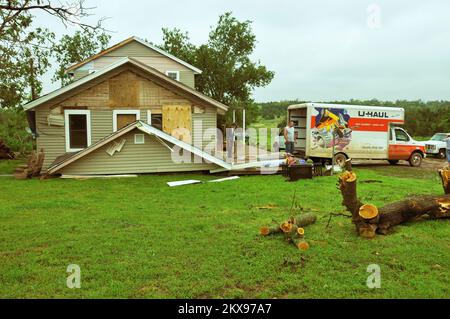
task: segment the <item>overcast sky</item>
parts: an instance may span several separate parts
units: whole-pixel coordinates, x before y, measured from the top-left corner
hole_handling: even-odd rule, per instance
[[[105,24],[106,29],[113,30],[111,45],[133,35],[158,43],[162,41],[161,27],[177,27],[188,32],[194,45],[204,43],[207,39],[210,27],[216,23],[219,15],[230,10],[239,20],[253,20],[253,30],[258,41],[253,57],[275,72],[274,80],[267,87],[255,89],[254,98],[258,101],[297,99],[311,101],[376,98],[385,100],[406,99],[450,99],[450,0],[432,0],[428,1],[404,0],[371,1],[357,0],[278,0],[274,1],[256,0],[186,0],[182,1],[164,0],[130,0],[126,1],[110,0],[86,0],[87,6],[96,6],[94,18],[109,17]],[[39,14],[37,22],[59,32],[56,34],[73,33],[73,29],[66,29],[56,20]],[[45,76],[45,92],[54,89],[58,86],[50,81],[51,76]]]

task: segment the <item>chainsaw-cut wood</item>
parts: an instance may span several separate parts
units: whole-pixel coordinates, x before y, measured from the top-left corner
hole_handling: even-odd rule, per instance
[[[450,194],[450,167],[447,167],[440,169],[438,172],[441,179],[445,194]]]
[[[280,229],[285,233],[289,233],[292,227],[292,223],[291,223],[287,221],[285,222],[284,222],[280,225]]]
[[[295,239],[294,241],[293,239],[293,244],[300,250],[304,250],[302,251],[308,250],[310,246],[309,246],[308,242],[303,239]]]
[[[264,236],[270,235],[272,234],[281,233],[282,231],[283,230],[279,226],[269,227],[265,226],[260,228],[260,234]]]
[[[299,215],[290,217],[289,220],[290,223],[295,224],[299,227],[303,227],[307,226],[316,222],[317,218],[317,216],[313,213],[306,213]]]
[[[406,222],[426,214],[433,219],[450,217],[450,194],[444,195],[424,195],[412,197],[377,208],[376,206],[369,204],[364,204],[358,199],[356,187],[357,178],[355,172],[346,171],[340,175],[338,183],[343,199],[343,204],[352,215],[352,221],[355,225],[359,235],[366,238],[371,238],[375,237],[376,233],[387,234],[393,226]],[[440,173],[442,179],[445,191],[446,185],[442,176],[447,173]]]
[[[359,209],[359,216],[364,220],[369,223],[373,224],[378,223],[379,219],[379,213],[378,209],[375,205],[369,204],[363,204]]]
[[[380,217],[378,225],[378,232],[384,234],[388,232],[391,227],[413,219],[428,213],[431,218],[445,218],[450,217],[450,205],[446,207],[446,203],[450,204],[450,200],[450,195],[443,195],[439,196],[431,195],[423,195],[409,198],[383,206],[379,210]]]

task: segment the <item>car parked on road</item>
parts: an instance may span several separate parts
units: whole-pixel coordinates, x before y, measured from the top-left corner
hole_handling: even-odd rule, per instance
[[[430,155],[434,155],[443,160],[446,156],[446,140],[449,136],[450,138],[450,133],[437,133],[433,135],[433,136],[430,140],[426,141],[425,142],[425,149],[426,153]]]

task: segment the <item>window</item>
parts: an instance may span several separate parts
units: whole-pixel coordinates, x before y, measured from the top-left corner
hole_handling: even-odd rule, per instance
[[[144,144],[145,142],[144,134],[135,134],[134,137],[134,143],[137,144]]]
[[[72,152],[79,151],[87,147],[91,144],[91,131],[90,110],[65,110],[65,128],[66,150],[68,152]]]
[[[114,110],[113,113],[113,132],[114,132],[138,120],[140,120],[140,111],[138,110]]]
[[[152,114],[151,117],[151,125],[156,128],[160,130],[162,130],[162,114]]]
[[[396,129],[395,132],[396,141],[402,141],[406,142],[410,140],[409,137],[406,132],[400,129]]]
[[[166,71],[166,75],[172,79],[178,81],[179,81],[179,71]]]

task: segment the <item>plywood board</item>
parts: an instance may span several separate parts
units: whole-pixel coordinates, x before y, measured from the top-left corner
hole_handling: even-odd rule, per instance
[[[192,135],[192,113],[190,105],[162,105],[163,131],[187,143],[191,143],[192,139],[191,137]]]
[[[137,75],[129,71],[126,71],[110,79],[109,80],[109,107],[139,107],[139,99],[140,83]]]

